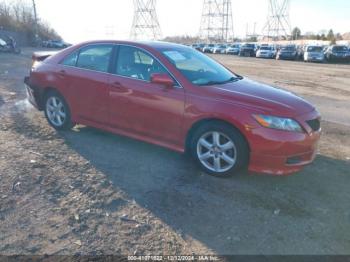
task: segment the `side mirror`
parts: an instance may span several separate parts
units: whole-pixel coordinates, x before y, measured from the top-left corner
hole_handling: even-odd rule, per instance
[[[165,74],[157,73],[155,73],[151,75],[151,83],[159,84],[169,88],[174,86],[174,81],[169,75]]]

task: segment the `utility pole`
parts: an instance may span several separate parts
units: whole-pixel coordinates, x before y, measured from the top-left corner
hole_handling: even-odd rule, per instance
[[[162,36],[160,27],[157,16],[156,9],[156,0],[134,0],[134,17],[133,24],[131,29],[130,38],[134,40],[159,40]]]
[[[35,23],[35,39],[37,45],[39,39],[38,30],[38,20],[36,6],[35,0],[32,0],[33,8],[34,17]]]

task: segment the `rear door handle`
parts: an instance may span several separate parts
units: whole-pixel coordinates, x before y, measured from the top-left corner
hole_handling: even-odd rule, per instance
[[[122,89],[123,87],[123,86],[120,82],[116,81],[117,82],[113,82],[111,85],[113,88],[118,89]]]
[[[66,71],[64,70],[60,70],[58,74],[60,75],[58,76],[65,77],[66,75]]]

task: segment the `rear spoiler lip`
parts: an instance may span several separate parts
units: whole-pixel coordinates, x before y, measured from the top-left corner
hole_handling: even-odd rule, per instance
[[[32,56],[32,60],[35,61],[39,61],[39,62],[43,61],[49,57],[53,55],[59,53],[56,51],[41,51],[37,52],[34,52]]]

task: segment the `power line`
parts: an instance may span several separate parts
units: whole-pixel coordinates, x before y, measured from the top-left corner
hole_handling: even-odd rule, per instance
[[[202,17],[201,22],[199,36],[208,42],[215,41],[224,41],[228,42],[230,40],[234,38],[233,26],[232,5],[231,0],[204,0],[203,5]]]
[[[156,0],[134,0],[134,18],[130,34],[130,38],[134,40],[156,40],[161,39],[162,35],[156,12]]]
[[[268,7],[268,15],[267,22],[263,29],[263,35],[267,37],[274,40],[287,39],[291,36],[291,26],[289,13],[290,9],[290,0],[269,0]]]

